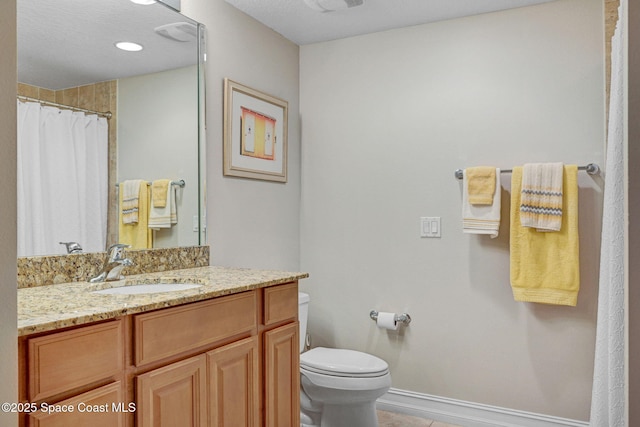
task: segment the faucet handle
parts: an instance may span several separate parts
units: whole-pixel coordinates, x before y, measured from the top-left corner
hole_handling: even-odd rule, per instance
[[[116,244],[111,245],[108,249],[108,253],[109,259],[121,259],[123,256],[124,249],[129,247],[132,245],[116,243],[118,244]]]
[[[77,253],[82,252],[82,248],[80,244],[76,242],[59,242],[59,244],[67,246],[66,247],[67,253]]]

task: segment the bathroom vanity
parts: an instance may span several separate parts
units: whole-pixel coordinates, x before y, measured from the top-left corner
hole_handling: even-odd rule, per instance
[[[20,425],[49,427],[85,425],[98,426],[219,426],[230,425],[283,427],[299,425],[299,359],[298,280],[308,275],[296,273],[204,267],[132,276],[114,284],[89,285],[86,281],[19,290],[19,399]],[[177,283],[187,281],[202,286],[182,291],[134,295],[104,295],[93,293],[100,288],[145,283]]]

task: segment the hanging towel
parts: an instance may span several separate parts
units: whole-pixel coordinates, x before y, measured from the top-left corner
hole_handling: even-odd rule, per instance
[[[463,232],[473,234],[487,234],[494,238],[498,237],[501,215],[501,200],[500,169],[494,167],[494,194],[492,194],[492,204],[488,205],[474,205],[469,202],[468,191],[468,180],[466,174],[466,168],[463,172],[463,191],[462,206]]]
[[[171,180],[167,179],[161,179],[152,181],[152,203],[154,208],[165,208],[167,201],[168,188],[170,184]]]
[[[533,163],[524,165],[523,170],[520,209],[520,218],[522,226],[535,228],[539,231],[548,232],[560,230],[562,222],[563,192],[563,163]]]
[[[468,201],[473,205],[493,205],[493,199],[496,188],[496,168],[494,167],[479,166],[477,167],[466,168],[465,170],[468,183]]]
[[[165,190],[165,199],[167,202],[163,208],[152,206],[150,210],[148,228],[153,229],[170,228],[172,225],[177,223],[177,214],[175,188],[170,184]]]
[[[138,223],[125,223],[124,218],[123,209],[120,210],[121,214],[119,224],[119,243],[130,244],[132,249],[148,249],[153,247],[153,233],[148,227],[148,219],[150,203],[150,196],[149,187],[146,181],[140,181],[139,189],[138,212]],[[122,207],[124,200],[124,195],[121,190],[119,198]]]
[[[564,167],[563,204],[562,226],[560,232],[550,233],[538,233],[536,229],[521,226],[521,217],[520,204],[523,167],[513,168],[511,191],[510,256],[510,272],[511,284],[515,300],[541,303],[576,306],[579,287],[579,250],[577,165],[568,165]]]
[[[122,221],[125,224],[133,224],[138,222],[139,214],[139,198],[141,185],[144,181],[140,180],[126,180],[120,184],[121,205]]]

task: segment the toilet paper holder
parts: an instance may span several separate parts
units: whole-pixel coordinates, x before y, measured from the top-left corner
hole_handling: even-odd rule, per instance
[[[405,325],[407,325],[411,322],[411,318],[409,314],[407,313],[403,313],[401,314],[395,314],[394,319],[396,322],[401,323]],[[378,311],[374,310],[370,310],[370,318],[375,321],[377,321],[378,317]]]

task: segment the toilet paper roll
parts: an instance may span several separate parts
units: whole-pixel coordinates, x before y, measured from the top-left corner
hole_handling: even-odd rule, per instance
[[[379,312],[377,319],[377,326],[380,328],[390,330],[397,330],[399,326],[398,322],[395,321],[395,313],[383,312]]]

